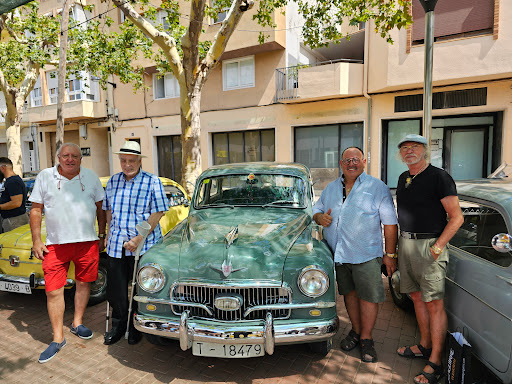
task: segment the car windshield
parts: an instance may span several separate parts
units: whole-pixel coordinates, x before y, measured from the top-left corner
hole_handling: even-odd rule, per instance
[[[291,208],[303,208],[305,205],[305,196],[306,192],[305,181],[301,178],[287,175],[271,174],[251,174],[225,175],[221,175],[202,180],[199,189],[196,194],[194,206],[198,209],[212,207],[218,208],[240,206],[284,207]]]

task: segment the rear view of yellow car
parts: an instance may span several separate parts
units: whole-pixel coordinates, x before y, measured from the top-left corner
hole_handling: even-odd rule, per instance
[[[36,289],[43,289],[45,285],[41,261],[33,256],[32,249],[32,239],[29,225],[24,225],[14,230],[0,235],[0,291],[4,291],[25,294],[30,294]],[[160,178],[169,201],[169,209],[160,221],[162,233],[166,234],[188,215],[189,208],[189,198],[183,187],[175,181],[165,178]],[[107,275],[107,256],[105,252],[101,253],[97,280],[91,284],[91,293],[89,303],[91,305],[104,301],[106,297]],[[75,274],[73,262],[71,263],[68,274],[66,288],[72,288],[75,284],[74,278]],[[46,236],[46,230],[43,219],[41,234],[44,242]],[[103,177],[99,179],[105,187],[109,177]]]

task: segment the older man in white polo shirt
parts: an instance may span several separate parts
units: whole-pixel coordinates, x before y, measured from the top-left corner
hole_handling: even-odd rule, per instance
[[[81,323],[90,294],[90,283],[97,280],[99,256],[99,239],[95,227],[96,217],[98,221],[100,238],[104,238],[106,221],[102,205],[104,193],[99,177],[92,171],[81,167],[81,152],[79,147],[72,143],[64,143],[58,153],[59,164],[40,172],[36,179],[30,199],[32,206],[30,217],[34,256],[42,261],[47,299],[47,307],[53,331],[53,341],[40,356],[39,363],[45,363],[55,356],[66,344],[63,332],[63,318],[65,307],[64,292],[69,264],[72,260],[75,266],[75,279],[76,285],[74,318],[69,331],[83,339],[90,339],[93,332]],[[47,236],[45,245],[41,237],[41,229],[43,208],[44,210]]]

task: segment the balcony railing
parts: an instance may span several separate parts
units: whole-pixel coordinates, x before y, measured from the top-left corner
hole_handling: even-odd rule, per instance
[[[276,103],[287,100],[299,99],[298,91],[300,84],[299,74],[301,69],[332,64],[339,63],[351,63],[362,64],[363,60],[341,59],[333,60],[320,62],[313,64],[300,65],[276,69],[276,89],[274,101]]]

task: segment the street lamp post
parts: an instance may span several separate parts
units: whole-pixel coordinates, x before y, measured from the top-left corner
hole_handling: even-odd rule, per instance
[[[425,33],[424,40],[425,50],[424,73],[424,83],[423,106],[423,133],[427,140],[427,143],[430,143],[431,130],[432,126],[432,79],[433,57],[434,33],[434,9],[438,0],[419,0],[425,11]]]

